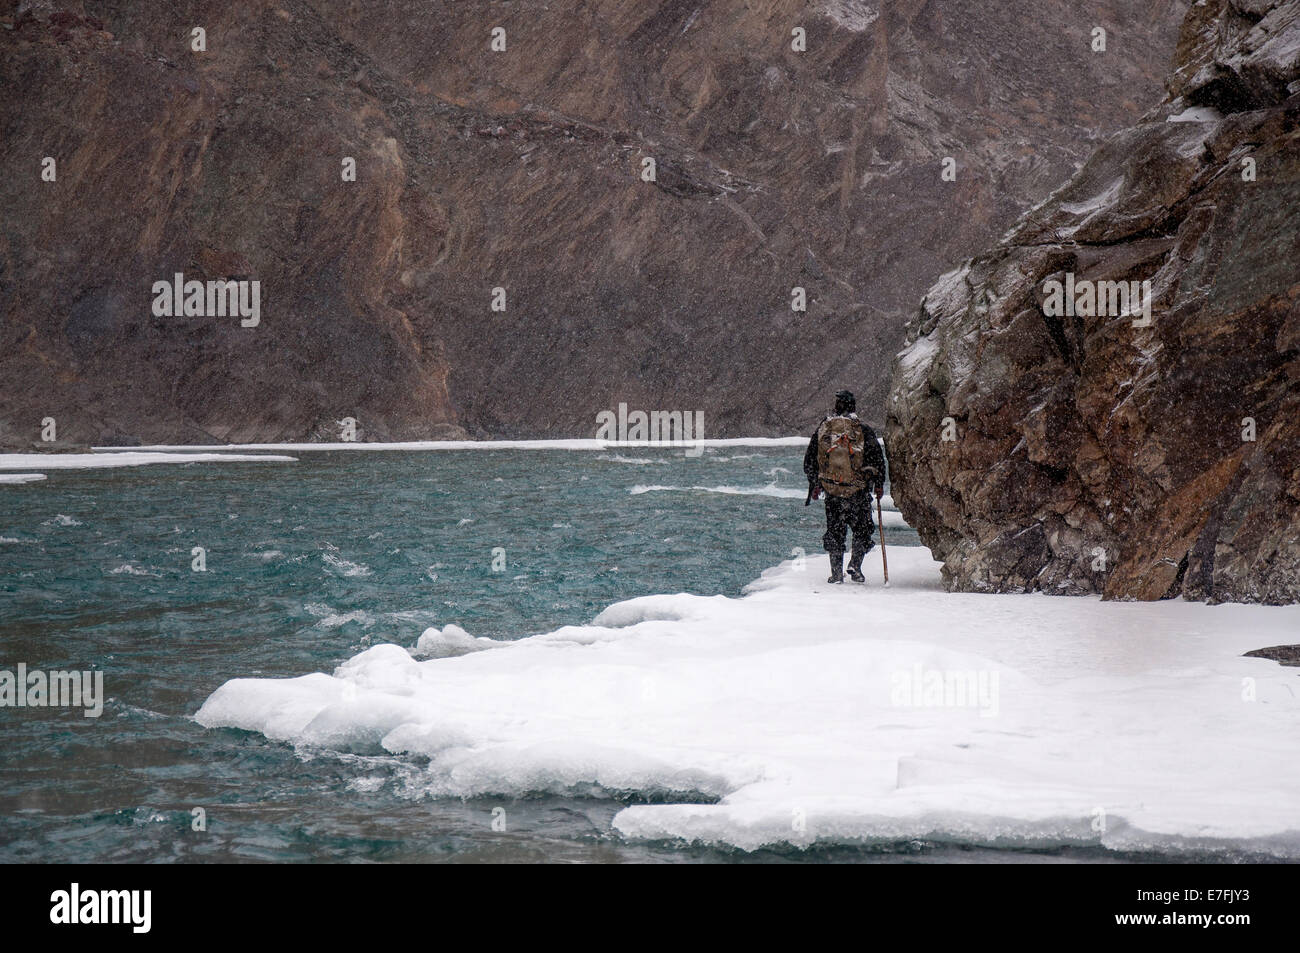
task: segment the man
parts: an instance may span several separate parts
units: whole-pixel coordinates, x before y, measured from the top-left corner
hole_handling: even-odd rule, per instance
[[[811,440],[805,455],[803,468],[810,485],[807,506],[824,491],[827,528],[822,540],[831,562],[830,583],[842,583],[844,575],[843,559],[848,531],[852,529],[853,539],[848,575],[855,582],[864,582],[861,566],[864,557],[874,545],[872,538],[874,526],[871,513],[871,491],[873,486],[877,499],[882,496],[885,470],[884,456],[874,432],[856,416],[855,396],[845,389],[836,394],[833,414],[824,418]]]

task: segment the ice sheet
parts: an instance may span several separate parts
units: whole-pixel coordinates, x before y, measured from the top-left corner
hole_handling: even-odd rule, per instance
[[[1099,844],[1126,849],[1244,848],[1300,857],[1300,684],[1296,670],[1240,655],[1248,649],[1298,640],[1300,607],[1104,602],[1091,598],[946,593],[925,549],[891,549],[891,588],[881,588],[878,555],[868,557],[866,586],[829,586],[818,559],[768,570],[743,599],[660,594],[615,604],[586,626],[569,626],[489,650],[420,662],[399,645],[373,646],[336,670],[287,680],[235,679],[214,692],[195,716],[202,725],[244,728],[296,744],[427,756],[424,791],[441,796],[562,792],[657,794],[659,803],[630,805],[615,816],[614,826],[624,837],[713,842],[751,849],[765,845],[923,838],[995,845]],[[438,653],[472,648],[468,634],[432,630],[424,648]]]
[[[650,449],[680,451],[691,450],[700,445],[708,448],[753,446],[760,447],[806,446],[808,437],[753,437],[709,439],[672,442],[668,441],[611,441],[585,438],[530,440],[460,440],[393,442],[331,442],[309,443],[235,444],[216,446],[157,445],[137,449],[156,452],[230,451],[241,450],[277,451],[298,453],[311,451],[370,450],[423,451],[477,449],[596,450],[600,451]],[[116,453],[116,448],[92,448],[98,453]]]
[[[178,453],[122,451],[98,453],[42,453],[36,454],[18,453],[0,454],[0,471],[22,469],[37,466],[43,470],[123,467],[156,464],[176,464],[214,462],[297,462],[295,457],[263,454]]]

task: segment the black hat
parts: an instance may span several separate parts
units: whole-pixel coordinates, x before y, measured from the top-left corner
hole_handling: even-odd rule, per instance
[[[835,413],[851,412],[855,411],[856,405],[854,394],[848,390],[841,390],[835,396]]]

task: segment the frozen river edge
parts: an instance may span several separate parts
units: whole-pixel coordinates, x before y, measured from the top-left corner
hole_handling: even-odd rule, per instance
[[[374,645],[327,675],[227,681],[194,716],[204,726],[241,728],[301,746],[428,757],[418,793],[446,797],[583,792],[638,799],[615,816],[612,827],[625,838],[729,845],[745,850],[783,844],[895,842],[902,839],[1007,847],[1098,845],[1121,851],[1241,851],[1300,858],[1300,718],[1295,671],[1242,652],[1296,640],[1300,608],[1185,603],[1106,603],[1090,598],[945,593],[927,550],[890,550],[891,588],[881,588],[878,553],[869,557],[867,586],[829,586],[821,554],[770,569],[739,598],[659,594],[616,603],[587,624],[510,641],[477,640],[453,626],[428,630],[416,646]]]

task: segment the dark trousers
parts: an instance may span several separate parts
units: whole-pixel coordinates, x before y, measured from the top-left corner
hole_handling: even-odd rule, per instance
[[[861,559],[874,545],[872,538],[874,527],[871,510],[872,496],[867,490],[848,497],[827,496],[825,502],[827,529],[823,537],[824,548],[829,553],[842,556],[845,551],[848,530],[852,530],[853,535],[851,563],[860,564]]]

